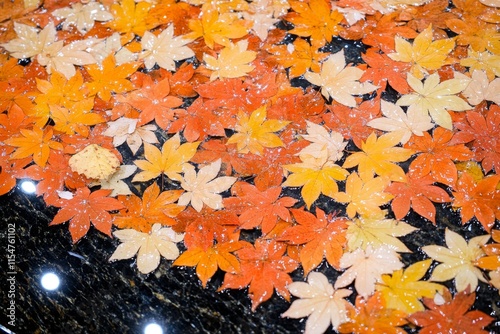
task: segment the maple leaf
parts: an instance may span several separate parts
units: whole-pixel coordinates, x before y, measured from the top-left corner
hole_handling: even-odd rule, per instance
[[[500,175],[492,175],[484,178],[478,182],[474,182],[473,177],[465,171],[458,180],[455,190],[451,192],[454,198],[452,206],[456,208],[460,208],[460,212],[462,224],[464,224],[471,220],[474,216],[479,220],[485,230],[489,232],[495,223],[495,218],[500,219],[500,191],[497,187],[500,181]]]
[[[337,161],[341,159],[343,155],[343,151],[348,144],[343,140],[343,136],[339,133],[335,131],[329,131],[322,126],[308,121],[306,121],[307,125],[307,135],[302,135],[302,137],[312,143],[300,151],[299,155],[308,155],[316,158],[320,158],[322,154],[321,150],[326,149],[328,153],[328,160]]]
[[[297,268],[298,262],[289,257],[284,255],[286,251],[286,245],[277,242],[273,240],[267,240],[257,239],[253,245],[248,243],[242,248],[235,252],[240,261],[240,269],[236,274],[226,273],[223,283],[219,290],[223,290],[228,288],[237,289],[241,289],[248,286],[248,292],[252,301],[252,310],[254,310],[263,302],[271,298],[274,288],[283,297],[288,301],[290,296],[287,287],[293,282],[288,274]]]
[[[485,254],[481,247],[486,244],[491,235],[483,235],[472,238],[467,243],[461,235],[448,229],[445,230],[445,239],[447,247],[432,245],[422,247],[422,250],[433,259],[442,263],[435,267],[429,280],[441,282],[454,279],[455,285],[457,291],[465,291],[469,286],[471,290],[475,290],[478,284],[478,279],[486,283],[486,281],[483,274],[480,269],[476,267],[476,261]]]
[[[455,48],[455,43],[453,39],[444,39],[433,41],[433,32],[432,25],[430,25],[418,35],[411,44],[403,38],[398,36],[395,37],[395,53],[389,53],[388,55],[392,60],[410,63],[412,66],[410,73],[417,79],[422,79],[427,72],[425,70],[436,70],[448,63],[448,54]]]
[[[442,127],[438,127],[434,129],[432,136],[425,131],[423,137],[418,138],[414,137],[405,145],[417,153],[417,158],[409,165],[414,169],[415,175],[422,177],[430,174],[435,181],[451,186],[455,185],[457,178],[457,169],[453,161],[467,161],[472,157],[472,153],[464,144],[452,145],[453,132]]]
[[[214,71],[210,76],[210,80],[212,81],[218,78],[222,79],[225,78],[237,78],[245,76],[254,69],[254,66],[249,65],[256,57],[256,52],[247,50],[248,44],[248,40],[241,40],[234,44],[230,42],[219,54],[217,59],[207,54],[204,54],[203,59],[208,69]]]
[[[47,24],[41,31],[38,29],[18,22],[14,22],[14,29],[18,38],[12,40],[7,43],[1,44],[11,55],[13,57],[20,59],[30,58],[42,53],[46,47],[55,42],[56,38],[56,30],[54,25],[52,22]]]
[[[311,44],[318,48],[323,46],[332,40],[332,37],[338,35],[343,29],[340,23],[343,19],[343,16],[336,10],[332,11],[330,3],[324,0],[312,0],[308,3],[297,1],[291,1],[290,5],[294,12],[291,12],[285,16],[286,20],[294,24],[294,28],[288,32],[302,37],[310,37],[311,40]]]
[[[92,179],[106,179],[116,172],[120,164],[120,161],[114,153],[106,148],[100,146],[96,144],[90,144],[83,149],[72,156],[69,160],[69,165],[73,171]]]
[[[171,95],[171,88],[169,80],[166,78],[158,82],[154,82],[153,78],[147,75],[139,75],[142,80],[142,84],[140,88],[131,92],[125,96],[117,96],[116,100],[130,105],[140,111],[138,125],[144,125],[154,120],[162,128],[167,128],[174,119],[175,108],[181,106],[183,102],[181,98]]]
[[[114,173],[106,179],[103,179],[96,182],[92,182],[89,186],[100,186],[101,189],[107,189],[112,190],[110,197],[115,197],[119,195],[133,195],[128,185],[122,180],[131,176],[136,170],[138,166],[128,165],[120,165]]]
[[[406,180],[403,182],[392,182],[385,190],[395,196],[391,203],[391,207],[397,219],[402,219],[409,211],[411,206],[416,213],[428,219],[435,224],[436,210],[432,202],[441,203],[450,202],[451,199],[446,191],[438,186],[433,186],[434,178],[430,175],[423,176],[418,173],[415,168],[411,167],[406,175]]]
[[[52,15],[60,19],[65,19],[61,27],[65,30],[69,30],[71,26],[75,26],[80,33],[84,34],[93,28],[95,21],[105,22],[113,19],[113,15],[105,9],[105,8],[101,3],[92,1],[84,4],[80,3],[72,3],[71,8],[67,7],[61,8],[52,11]]]
[[[187,251],[183,252],[179,258],[172,264],[175,266],[196,266],[196,274],[201,281],[204,288],[205,288],[209,280],[216,272],[218,268],[227,273],[237,273],[240,269],[240,264],[237,257],[232,253],[244,247],[247,243],[242,241],[230,240],[225,241],[221,240],[221,241],[206,249],[200,245],[200,243],[192,245]]]
[[[114,19],[104,24],[108,27],[122,34],[131,34],[131,33],[142,36],[149,27],[146,24],[146,20],[148,13],[152,6],[149,2],[140,2],[136,4],[134,0],[121,0],[120,3],[113,3],[111,6],[110,11],[114,18]]]
[[[376,134],[373,132],[361,145],[362,152],[356,152],[347,157],[343,165],[344,168],[351,168],[357,166],[359,175],[365,182],[373,178],[374,174],[386,177],[393,181],[399,181],[404,180],[405,176],[402,168],[393,162],[402,162],[408,160],[414,152],[412,150],[398,147],[393,147],[401,141],[401,134],[396,132],[388,133],[377,138]]]
[[[392,195],[384,191],[390,183],[389,179],[382,177],[375,177],[365,182],[357,173],[352,173],[347,177],[346,186],[346,191],[333,194],[332,198],[336,201],[342,203],[349,203],[347,206],[347,215],[352,219],[357,213],[362,216],[380,215],[381,211],[380,206],[390,201],[393,197]]]
[[[388,274],[400,269],[404,266],[400,260],[400,256],[389,246],[384,245],[376,248],[369,246],[364,250],[360,248],[348,253],[344,253],[340,260],[340,268],[348,268],[342,275],[337,278],[334,286],[336,289],[348,286],[355,280],[355,288],[358,294],[366,298],[375,291],[375,283],[381,281],[382,274]]]
[[[231,190],[234,197],[226,198],[223,201],[225,206],[234,211],[238,211],[240,224],[239,228],[244,229],[252,229],[260,225],[263,234],[268,234],[275,226],[279,220],[287,221],[291,221],[291,216],[288,208],[292,206],[298,201],[291,197],[280,197],[282,190],[280,186],[270,188],[263,191],[259,190],[256,186],[243,182],[238,182],[233,185]]]
[[[181,186],[185,191],[179,199],[178,204],[184,206],[190,204],[198,213],[202,209],[204,204],[215,210],[223,208],[222,197],[219,193],[228,190],[237,179],[234,177],[224,176],[216,178],[221,168],[221,159],[218,160],[208,165],[203,167],[196,173],[194,167],[190,164],[183,164],[183,170],[184,176],[182,177]]]
[[[241,38],[247,35],[247,30],[242,21],[238,20],[237,16],[233,15],[230,13],[221,13],[211,5],[202,7],[201,19],[189,20],[189,27],[192,32],[186,35],[186,38],[194,40],[203,36],[205,44],[210,48],[213,49],[216,43],[224,46],[228,46],[231,39]]]
[[[89,90],[89,94],[98,96],[105,101],[110,101],[112,93],[121,93],[129,91],[134,88],[132,83],[128,80],[126,78],[136,71],[139,66],[139,63],[127,63],[117,66],[116,65],[116,61],[113,55],[109,55],[102,63],[102,67],[96,64],[86,66],[87,71],[93,80],[85,83],[85,87]]]
[[[63,145],[59,142],[53,140],[54,134],[52,127],[48,126],[43,129],[36,126],[34,126],[32,130],[26,129],[20,129],[20,132],[18,136],[4,140],[4,143],[10,146],[16,147],[16,150],[10,156],[11,159],[21,159],[32,156],[35,163],[41,167],[45,166],[49,157],[51,150],[63,150]]]
[[[120,228],[131,228],[141,232],[147,233],[151,231],[151,227],[156,223],[160,223],[163,225],[175,225],[176,221],[173,218],[177,216],[180,212],[184,210],[184,206],[173,203],[178,200],[183,191],[181,190],[170,190],[161,192],[159,187],[155,182],[144,191],[141,198],[134,195],[126,196],[122,195],[118,196],[118,200],[123,204],[123,208],[118,214],[114,215],[114,219],[113,224]]]
[[[50,106],[50,114],[51,118],[54,122],[54,130],[71,135],[75,133],[78,133],[84,136],[89,136],[89,126],[90,126],[105,122],[104,116],[100,115],[91,111],[94,105],[94,99],[89,98],[74,104],[73,108],[69,109],[62,106],[54,105]]]
[[[290,209],[297,224],[285,230],[285,231],[278,240],[286,242],[293,245],[304,245],[300,249],[299,256],[304,272],[304,277],[312,270],[319,266],[324,258],[336,269],[340,269],[339,261],[343,253],[343,248],[346,242],[345,233],[347,226],[346,219],[337,219],[330,215],[327,216],[321,209],[316,208],[316,216],[302,209]]]
[[[500,54],[500,35],[496,29],[488,24],[481,20],[463,20],[456,18],[445,21],[447,27],[454,32],[458,34],[457,39],[457,45],[462,45],[466,46],[469,45],[474,51],[483,52],[487,49],[494,54]]]
[[[187,45],[192,41],[181,36],[174,37],[174,24],[170,25],[157,36],[149,31],[145,32],[141,40],[141,45],[143,50],[139,56],[139,59],[143,59],[147,70],[152,69],[155,64],[169,71],[175,71],[176,69],[175,61],[178,61],[190,58],[194,56],[194,53]]]
[[[369,66],[365,71],[360,79],[363,82],[367,80],[372,80],[373,84],[379,87],[378,90],[385,90],[388,84],[398,92],[401,94],[406,94],[410,92],[410,88],[406,80],[406,74],[410,68],[410,64],[394,61],[385,54],[381,54],[370,47],[366,53],[361,55],[365,63]]]
[[[311,156],[300,156],[302,162],[294,164],[283,165],[282,168],[294,174],[289,175],[283,185],[285,187],[298,187],[302,186],[301,195],[308,209],[321,193],[327,196],[333,198],[338,191],[338,186],[336,181],[344,181],[349,174],[348,171],[335,164],[330,160],[328,160],[328,153],[326,149],[322,149],[320,157],[316,158]]]
[[[299,297],[299,299],[294,301],[288,310],[280,316],[282,317],[297,318],[308,317],[305,328],[305,333],[322,333],[326,331],[331,324],[335,330],[343,323],[347,322],[349,319],[347,315],[347,309],[350,304],[345,298],[352,294],[352,291],[345,289],[336,289],[329,283],[327,278],[324,274],[317,272],[311,272],[308,277],[307,282],[293,282],[288,287],[292,295]]]
[[[347,244],[347,250],[353,251],[359,248],[365,250],[369,247],[380,247],[384,245],[387,245],[391,247],[397,252],[411,252],[397,237],[405,236],[417,230],[417,229],[402,221],[386,218],[386,212],[382,211],[380,215],[372,215],[368,217],[359,217],[347,222],[348,227],[346,232]]]
[[[240,112],[238,116],[238,123],[235,127],[237,133],[230,137],[227,143],[228,144],[236,143],[239,153],[246,153],[250,152],[259,155],[263,153],[263,148],[266,147],[272,148],[277,147],[284,146],[282,140],[275,134],[273,132],[279,131],[289,124],[289,121],[271,120],[266,120],[267,113],[265,105],[251,112],[250,118],[247,114]]]
[[[57,225],[69,221],[69,229],[73,243],[77,242],[87,233],[90,228],[90,223],[92,223],[96,229],[105,234],[111,236],[112,217],[108,211],[123,209],[123,205],[116,199],[107,197],[112,191],[104,189],[91,192],[87,187],[77,189],[75,193],[71,195],[69,199],[60,199],[58,205],[61,208],[49,225]]]
[[[376,290],[381,292],[386,303],[386,308],[399,310],[407,314],[412,314],[419,311],[423,311],[424,307],[420,300],[422,297],[431,298],[438,292],[442,292],[443,286],[439,284],[423,281],[421,281],[432,263],[431,259],[425,260],[414,263],[407,268],[398,270],[392,273],[392,276],[388,275],[382,275],[381,282],[376,285]]]
[[[435,126],[431,121],[430,117],[424,113],[419,112],[415,105],[410,105],[406,113],[397,105],[381,100],[381,108],[382,114],[386,117],[373,119],[366,124],[369,126],[387,132],[395,132],[402,135],[400,142],[401,144],[405,144],[409,140],[412,135],[423,136],[423,132],[431,129]]]
[[[20,173],[25,173],[24,168],[31,162],[31,158],[28,158],[12,160],[6,159],[5,158],[0,160],[0,196],[9,193],[16,185],[16,176],[23,175]],[[5,156],[5,147],[0,150],[0,155]],[[32,166],[38,167],[36,164]],[[37,185],[37,191],[39,189]]]
[[[328,128],[333,129],[343,135],[345,139],[352,139],[357,147],[361,147],[362,141],[366,140],[373,131],[367,124],[370,120],[379,116],[380,112],[380,101],[377,97],[373,99],[363,102],[358,107],[352,108],[333,102],[332,105],[328,105],[327,108],[328,112],[322,115],[323,120]]]
[[[468,51],[468,57],[460,60],[460,65],[462,66],[469,67],[469,72],[473,72],[475,70],[484,70],[487,74],[489,80],[494,80],[495,76],[500,77],[500,64],[499,66],[500,59],[500,55],[492,54],[487,51],[483,52],[477,52],[469,48]]]
[[[316,48],[303,39],[297,38],[292,44],[282,45],[271,45],[266,51],[272,54],[272,57],[276,59],[277,62],[286,68],[289,68],[289,77],[292,78],[298,77],[306,73],[309,68],[314,72],[320,72],[320,62],[327,58],[329,54],[321,52]]]
[[[476,261],[476,265],[482,269],[499,271],[500,265],[500,256],[499,258],[500,250],[500,230],[491,230],[491,237],[495,243],[488,244],[482,246],[483,251],[485,252],[486,256],[480,258]]]
[[[143,171],[133,177],[132,182],[143,182],[157,177],[164,174],[169,178],[173,180],[180,181],[182,180],[181,173],[184,165],[193,157],[200,142],[188,143],[180,144],[180,135],[176,134],[166,141],[163,145],[161,151],[153,145],[146,143],[144,145],[144,156],[146,160],[137,160],[133,162]]]
[[[353,307],[349,304],[347,309],[349,321],[341,324],[337,330],[341,333],[368,333],[371,331],[383,333],[403,334],[407,332],[402,329],[396,327],[407,324],[406,315],[405,313],[394,309],[388,308],[384,299],[381,293],[375,292],[373,295],[365,299],[360,296],[356,296],[355,307]]]
[[[289,8],[288,3],[279,1],[265,0],[258,0],[250,3],[247,11],[243,12],[243,17],[248,21],[252,22],[252,30],[261,41],[265,41],[268,36],[268,31],[276,28],[275,24],[280,21],[278,17],[286,13]]]
[[[138,119],[134,119],[123,117],[117,119],[119,120],[107,122],[108,128],[103,133],[103,135],[113,137],[113,145],[116,147],[126,142],[131,151],[135,155],[144,142],[151,144],[157,144],[158,142],[155,132],[157,129],[156,125],[152,124],[148,124],[137,128]]]
[[[455,122],[456,128],[460,130],[453,138],[453,141],[459,143],[467,143],[472,141],[472,147],[475,161],[480,161],[485,172],[490,172],[494,167],[496,171],[500,171],[500,142],[497,138],[500,131],[500,106],[492,105],[487,112],[485,117],[481,113],[474,111],[467,111],[465,118],[459,122]]]
[[[344,49],[329,56],[327,60],[322,63],[321,69],[321,73],[307,72],[304,77],[314,85],[321,87],[322,94],[327,98],[331,97],[334,100],[344,105],[355,108],[357,104],[355,98],[351,95],[362,95],[371,92],[377,88],[377,87],[367,82],[361,83],[358,80],[363,76],[363,71],[359,68],[351,66],[346,66],[344,54]]]
[[[456,293],[453,299],[449,290],[445,289],[443,295],[444,302],[438,303],[434,300],[430,298],[424,298],[424,303],[428,310],[417,312],[409,316],[408,320],[417,326],[422,327],[421,332],[435,333],[440,332],[472,333],[485,334],[490,332],[482,329],[494,320],[493,318],[481,311],[477,310],[469,311],[469,309],[474,303],[477,295],[473,292],[464,291]]]
[[[497,94],[500,90],[500,78],[497,78],[490,82],[488,79],[487,73],[483,71],[474,70],[472,73],[471,80],[468,85],[466,89],[463,90],[462,94],[467,98],[468,102],[472,105],[477,105],[484,101],[491,101],[500,106],[500,96]]]
[[[179,255],[179,250],[175,244],[183,240],[183,235],[175,233],[170,227],[161,227],[161,224],[157,223],[152,226],[150,233],[139,232],[133,229],[118,230],[112,233],[122,242],[117,248],[108,261],[122,260],[131,258],[137,254],[137,267],[142,274],[147,274],[153,271],[159,266],[161,257],[171,260],[175,260]]]
[[[429,114],[435,123],[447,129],[452,130],[452,122],[448,110],[457,111],[462,111],[471,109],[473,108],[462,99],[456,95],[465,89],[469,83],[469,79],[459,78],[450,79],[440,83],[439,75],[435,73],[427,77],[424,83],[408,72],[407,82],[415,92],[403,96],[398,100],[396,104],[402,106],[406,106],[415,105],[416,111],[426,114]]]

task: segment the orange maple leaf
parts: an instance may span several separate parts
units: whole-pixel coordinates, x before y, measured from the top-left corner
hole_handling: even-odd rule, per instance
[[[435,224],[436,209],[432,202],[441,203],[450,202],[451,199],[445,190],[437,186],[433,185],[434,180],[430,175],[422,176],[415,172],[412,167],[407,174],[404,182],[392,182],[385,190],[395,196],[391,203],[391,207],[395,214],[397,220],[401,220],[409,211],[411,206],[417,214],[428,219]]]
[[[87,233],[90,228],[90,223],[92,223],[96,229],[111,237],[112,216],[108,211],[123,209],[123,205],[116,199],[107,197],[112,191],[103,189],[92,192],[86,187],[78,188],[71,199],[61,199],[57,205],[61,208],[49,225],[57,225],[69,221],[69,229],[73,243],[77,242]]]
[[[288,274],[297,268],[298,262],[289,257],[284,255],[287,248],[285,244],[270,240],[257,239],[254,244],[246,243],[244,247],[235,252],[240,261],[240,270],[236,273],[226,273],[223,283],[219,290],[223,290],[228,288],[237,289],[242,289],[248,286],[248,292],[252,301],[252,310],[254,310],[263,302],[271,298],[274,288],[283,297],[287,300],[291,297],[286,285],[292,284],[292,279]]]
[[[118,214],[114,215],[114,219],[113,224],[121,229],[128,228],[132,228],[140,232],[149,233],[152,227],[155,223],[160,223],[163,225],[175,225],[176,221],[173,218],[183,211],[185,207],[175,204],[175,203],[183,192],[182,190],[169,190],[160,193],[160,188],[155,182],[144,191],[142,198],[134,195],[129,196],[119,195],[118,200],[122,203],[125,208],[121,210]]]
[[[350,320],[340,325],[338,329],[340,333],[354,333],[365,334],[378,332],[379,333],[406,334],[406,331],[397,327],[407,324],[406,313],[398,310],[386,308],[386,304],[381,293],[380,292],[376,292],[366,299],[358,295],[355,302],[355,307],[348,303],[348,315]]]
[[[230,209],[237,210],[239,213],[240,229],[252,229],[260,225],[264,234],[268,234],[276,225],[280,218],[285,221],[291,221],[291,217],[288,208],[294,205],[298,201],[290,197],[279,197],[282,191],[282,187],[272,187],[264,191],[261,191],[253,185],[243,182],[238,182],[233,185],[231,191],[234,197],[224,199],[224,206]]]
[[[477,310],[468,311],[474,303],[476,296],[474,292],[463,291],[456,294],[453,299],[449,291],[446,288],[443,295],[444,299],[444,303],[437,304],[432,298],[424,298],[423,301],[428,310],[417,312],[409,316],[408,319],[411,323],[423,328],[422,330],[428,333],[469,333],[486,334],[490,332],[482,329],[494,320],[493,318],[481,311]]]
[[[19,136],[5,140],[4,143],[17,148],[16,151],[11,154],[11,159],[20,159],[32,156],[35,163],[43,168],[46,164],[51,150],[63,150],[63,145],[59,142],[52,140],[53,136],[53,129],[50,125],[44,129],[34,126],[32,130],[26,129],[20,129],[20,136]]]
[[[455,134],[451,131],[441,127],[436,127],[431,136],[428,132],[424,132],[422,137],[413,136],[405,146],[418,154],[415,160],[412,161],[411,165],[415,172],[422,176],[430,174],[434,179],[437,182],[452,186],[456,183],[458,174],[454,161],[466,161],[472,158],[472,152],[463,144],[453,146],[450,142]]]
[[[299,257],[303,268],[305,277],[312,270],[319,266],[325,257],[328,263],[338,270],[340,270],[339,261],[343,254],[343,248],[346,242],[347,219],[342,218],[336,219],[333,214],[327,216],[323,210],[316,208],[316,216],[302,209],[291,209],[292,213],[297,225],[287,228],[278,240],[286,242],[293,245],[303,245],[299,251]]]
[[[109,101],[111,99],[112,93],[123,93],[132,90],[134,87],[132,83],[126,79],[135,72],[141,63],[127,63],[117,66],[114,56],[112,54],[103,60],[101,67],[97,64],[92,64],[85,67],[92,79],[92,81],[86,83],[85,86],[89,91],[89,95],[92,96],[96,95],[105,101]]]
[[[475,216],[483,226],[485,230],[489,232],[495,223],[495,218],[500,220],[500,190],[496,189],[500,181],[500,175],[492,175],[485,178],[476,183],[470,173],[464,172],[458,180],[455,189],[452,193],[454,199],[451,206],[461,208],[460,213],[463,225]]]

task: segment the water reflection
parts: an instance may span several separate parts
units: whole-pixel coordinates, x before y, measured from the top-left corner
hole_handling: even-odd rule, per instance
[[[144,327],[144,334],[163,334],[163,330],[161,326],[156,323],[150,323]]]
[[[58,276],[54,273],[52,272],[48,272],[43,275],[41,279],[41,284],[44,289],[51,291],[58,289],[58,288],[60,284],[60,280]]]
[[[36,185],[33,181],[29,180],[23,180],[20,185],[21,190],[26,193],[28,194],[32,194],[36,192]]]

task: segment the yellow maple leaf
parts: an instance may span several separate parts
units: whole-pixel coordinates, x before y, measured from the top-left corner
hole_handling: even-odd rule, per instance
[[[239,20],[238,16],[233,13],[226,13],[220,14],[218,10],[212,6],[203,6],[201,14],[201,19],[189,20],[189,28],[193,31],[186,35],[185,38],[194,40],[198,38],[203,37],[206,45],[212,49],[214,48],[214,44],[217,43],[224,46],[229,46],[230,39],[241,38],[247,34],[248,30],[243,21]]]
[[[128,34],[133,33],[137,35],[142,36],[149,28],[146,23],[146,19],[151,6],[151,4],[147,2],[140,2],[136,4],[134,0],[122,0],[121,2],[112,4],[110,10],[114,18],[114,20],[107,22],[105,25],[114,30],[122,34]]]
[[[359,215],[369,217],[375,215],[381,215],[382,213],[380,206],[385,204],[390,201],[394,196],[384,191],[391,181],[386,177],[376,177],[364,182],[356,172],[350,174],[346,182],[346,191],[333,194],[333,199],[341,203],[348,203],[347,209],[347,213],[350,218],[352,218],[358,213]]]
[[[381,283],[376,285],[376,290],[381,292],[386,303],[386,308],[399,310],[409,314],[425,310],[424,306],[420,301],[421,298],[433,298],[437,292],[442,292],[444,287],[439,284],[425,281],[421,281],[432,263],[431,259],[417,262],[405,269],[400,269],[392,273],[392,275],[385,274],[381,276]]]
[[[314,203],[321,194],[332,197],[338,192],[338,187],[336,181],[344,181],[349,174],[348,171],[337,165],[332,161],[328,159],[328,151],[325,148],[317,158],[309,155],[300,157],[303,162],[294,164],[281,166],[286,170],[292,173],[283,184],[284,187],[302,187],[301,194],[308,208]]]
[[[248,44],[248,40],[241,40],[235,44],[231,43],[221,51],[217,59],[207,54],[204,54],[203,59],[206,63],[208,69],[215,71],[210,75],[210,80],[212,81],[218,78],[238,78],[246,75],[254,69],[254,66],[248,64],[256,59],[257,52],[247,50]]]
[[[396,61],[407,62],[412,64],[411,73],[417,78],[422,79],[427,72],[425,70],[436,70],[449,63],[448,54],[455,48],[455,42],[453,38],[433,41],[433,34],[432,25],[429,25],[426,29],[421,32],[414,40],[412,44],[407,41],[403,38],[398,36],[395,37],[395,46],[396,52],[388,54],[390,58]]]
[[[372,132],[365,142],[363,141],[361,147],[362,151],[354,153],[347,157],[343,165],[344,168],[350,168],[358,166],[358,171],[360,176],[365,182],[373,178],[374,174],[387,177],[391,180],[401,182],[405,180],[405,173],[403,169],[393,162],[402,162],[408,160],[414,152],[412,150],[394,146],[400,142],[401,138],[401,133],[393,132],[385,134],[377,138],[376,134]]]
[[[135,87],[133,85],[129,80],[125,79],[135,72],[140,65],[140,63],[127,63],[117,66],[114,56],[110,54],[103,62],[101,66],[94,64],[85,67],[92,78],[92,82],[87,82],[85,87],[89,89],[89,95],[96,95],[106,101],[110,101],[112,93],[121,93],[129,91]]]
[[[96,144],[92,144],[87,146],[82,150],[72,156],[69,160],[69,165],[73,171],[92,179],[100,179],[105,180],[115,173],[120,165],[120,162],[116,155],[109,150]]]
[[[153,145],[144,142],[144,155],[147,160],[138,160],[133,162],[143,171],[133,177],[132,182],[142,182],[147,181],[164,174],[169,178],[180,182],[182,179],[181,174],[184,166],[194,155],[200,142],[197,142],[180,144],[180,135],[177,133],[163,144],[161,151]]]
[[[311,44],[317,48],[324,46],[326,43],[331,41],[333,36],[337,36],[344,28],[339,23],[344,19],[343,15],[336,10],[331,10],[330,2],[325,0],[310,0],[309,3],[298,1],[290,1],[290,5],[294,11],[286,16],[286,20],[294,24],[295,27],[288,32],[303,37],[310,37],[311,41]]]
[[[39,166],[43,168],[46,165],[51,149],[62,150],[63,146],[62,144],[53,140],[53,129],[50,125],[44,129],[36,126],[31,130],[27,129],[20,129],[20,136],[10,138],[4,141],[6,145],[17,147],[16,151],[11,154],[10,159],[20,159],[33,156],[33,161]]]
[[[258,155],[262,154],[264,147],[272,148],[277,147],[284,146],[283,142],[277,135],[273,133],[282,129],[291,122],[287,121],[273,120],[266,120],[267,113],[265,105],[253,111],[250,117],[244,112],[240,112],[238,118],[239,118],[238,123],[235,127],[237,133],[230,137],[227,144],[236,144],[239,153],[246,153],[250,152]]]
[[[88,126],[95,125],[105,121],[104,116],[91,112],[94,105],[94,98],[89,98],[74,104],[71,108],[55,105],[50,105],[51,119],[55,122],[54,129],[56,130],[71,135],[76,132],[86,137],[89,135],[89,130]]]
[[[469,67],[469,72],[473,72],[475,70],[484,70],[487,74],[489,80],[491,81],[495,79],[495,76],[500,77],[500,55],[491,54],[489,51],[479,52],[475,51],[469,48],[468,51],[468,57],[460,60],[460,65],[467,67]]]

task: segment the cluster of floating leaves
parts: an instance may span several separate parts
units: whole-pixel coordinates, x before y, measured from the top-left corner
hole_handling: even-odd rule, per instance
[[[109,260],[137,259],[138,272],[146,274],[158,269],[162,257],[178,266],[194,267],[204,288],[217,271],[225,272],[220,289],[247,289],[254,310],[276,292],[287,300],[296,297],[283,317],[306,318],[306,333],[322,333],[330,327],[342,333],[404,333],[402,326],[409,324],[424,328],[427,333],[450,332],[483,333],[494,318],[473,307],[476,292],[487,287],[500,288],[500,194],[500,2],[493,0],[370,1],[282,0],[231,1],[163,0],[138,1],[16,0],[5,2],[1,17],[0,95],[0,194],[7,195],[21,178],[37,180],[36,193],[49,206],[60,208],[50,225],[67,223],[74,244],[87,234],[91,226],[121,242]],[[444,244],[411,245],[402,241],[426,228],[443,234]],[[444,229],[436,205],[458,212],[456,221]],[[409,264],[401,255],[421,250],[423,259]],[[307,282],[292,281],[291,272],[301,269]],[[470,224],[482,233],[464,238]],[[329,265],[338,275],[325,277]]]

